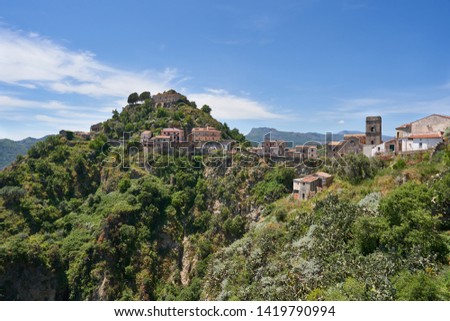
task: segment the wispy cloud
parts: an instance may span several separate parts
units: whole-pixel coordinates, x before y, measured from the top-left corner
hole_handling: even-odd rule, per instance
[[[161,71],[149,70],[138,73],[133,73],[106,65],[96,59],[93,53],[86,51],[73,51],[46,38],[35,33],[28,33],[2,28],[0,32],[0,82],[31,88],[42,88],[59,93],[72,93],[93,96],[106,96],[123,97],[134,91],[150,90],[156,92],[167,89],[178,76],[176,69],[172,68],[167,68]]]
[[[229,93],[225,90],[221,89],[206,89],[204,93],[194,93],[189,95],[190,98],[195,101],[199,106],[206,104],[212,107],[212,115],[217,118],[223,120],[254,120],[277,119],[287,118],[286,116],[271,112],[269,107],[264,104],[246,97],[238,96]]]

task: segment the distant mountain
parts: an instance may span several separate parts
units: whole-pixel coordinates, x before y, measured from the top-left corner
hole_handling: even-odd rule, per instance
[[[278,131],[276,128],[260,127],[258,128],[254,128],[246,135],[246,139],[253,142],[261,142],[266,134],[270,132],[271,134],[271,138],[277,140],[284,140],[289,142],[293,142],[294,145],[301,145],[307,142],[318,142],[322,143],[325,142],[325,133],[308,132],[306,133],[294,132]],[[332,139],[336,141],[342,140],[344,137],[344,135],[351,134],[360,134],[364,132],[359,131],[345,130],[337,133],[334,133]],[[387,136],[383,136],[383,140],[388,140],[393,137]]]
[[[45,139],[45,137],[41,138],[33,138],[29,137],[19,141],[15,141],[8,139],[0,139],[0,170],[4,168],[14,161],[18,155],[22,155],[26,153],[34,144]]]

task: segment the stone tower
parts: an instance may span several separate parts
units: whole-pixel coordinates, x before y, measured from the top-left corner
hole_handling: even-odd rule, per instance
[[[382,143],[382,120],[381,116],[370,116],[366,117],[366,144],[371,145],[377,145]]]

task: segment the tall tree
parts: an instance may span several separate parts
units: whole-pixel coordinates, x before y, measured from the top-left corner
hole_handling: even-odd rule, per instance
[[[132,105],[137,103],[139,100],[139,96],[135,91],[134,93],[130,94],[128,98],[127,103]]]

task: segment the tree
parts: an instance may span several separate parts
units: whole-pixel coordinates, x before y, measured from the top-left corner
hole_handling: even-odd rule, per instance
[[[119,111],[118,113],[117,109],[116,109],[112,111],[113,116],[111,117],[115,120],[119,120]]]
[[[201,107],[201,111],[206,113],[209,114],[210,114],[211,110],[211,109],[208,105],[204,105]]]
[[[134,93],[130,94],[128,98],[127,103],[132,105],[137,103],[139,100],[139,96],[135,91]]]
[[[149,91],[146,91],[142,92],[139,96],[139,101],[145,101],[146,99],[150,99],[151,97],[151,93]]]

